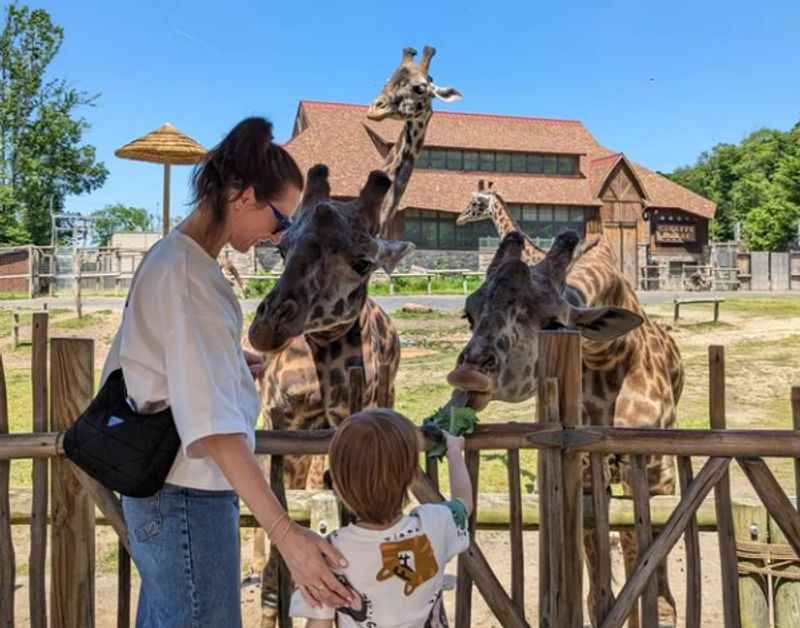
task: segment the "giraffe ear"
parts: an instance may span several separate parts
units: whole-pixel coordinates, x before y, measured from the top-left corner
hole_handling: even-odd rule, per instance
[[[461,100],[463,97],[461,93],[456,89],[452,87],[440,87],[434,84],[431,85],[434,97],[435,97],[445,102],[455,102]]]
[[[392,240],[386,240],[379,238],[375,238],[375,249],[372,258],[373,263],[383,268],[387,274],[391,274],[395,269],[401,260],[415,249],[415,245],[412,242]]]
[[[524,240],[521,234],[517,231],[512,231],[504,237],[494,256],[494,257],[487,270],[487,277],[493,274],[503,262],[514,259],[521,260],[524,247]]]
[[[546,255],[536,267],[537,271],[547,276],[557,285],[562,285],[566,279],[566,275],[572,260],[574,251],[580,242],[580,237],[573,231],[568,231],[559,235]]]
[[[615,307],[604,307],[584,308],[569,306],[569,326],[579,331],[585,338],[595,341],[609,341],[626,334],[640,326],[644,322],[640,316],[626,309]]]
[[[366,183],[360,194],[358,202],[360,214],[364,219],[368,229],[371,234],[376,234],[380,227],[380,220],[381,206],[386,195],[391,185],[391,180],[382,170],[374,170],[370,174]]]
[[[330,187],[328,179],[329,173],[328,167],[323,164],[317,164],[309,169],[307,176],[305,191],[300,206],[304,208],[316,202],[330,197]]]

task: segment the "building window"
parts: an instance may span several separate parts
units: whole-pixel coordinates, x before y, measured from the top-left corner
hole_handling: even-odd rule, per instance
[[[482,151],[480,154],[480,171],[495,171],[495,153],[491,152]]]
[[[446,158],[446,166],[447,170],[463,170],[462,151],[458,150],[448,150]]]
[[[463,158],[463,169],[466,171],[479,171],[479,153],[472,151],[465,151]]]
[[[468,151],[457,149],[424,148],[416,161],[416,167],[420,169],[433,169],[459,171],[542,174],[569,176],[579,175],[579,157],[575,155],[563,155],[494,151]]]
[[[456,226],[456,214],[452,212],[408,209],[404,213],[404,239],[412,242],[420,249],[463,250],[478,250],[480,239],[486,237],[497,238],[497,232],[492,221],[487,219],[462,226]],[[508,211],[525,234],[532,238],[547,241],[568,230],[576,231],[581,236],[585,236],[585,208],[581,207],[558,205],[508,204]],[[544,246],[547,242],[539,242]]]

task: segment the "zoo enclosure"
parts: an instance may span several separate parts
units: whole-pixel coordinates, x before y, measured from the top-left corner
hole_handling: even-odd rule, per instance
[[[760,457],[800,458],[800,390],[793,389],[794,430],[725,430],[724,353],[720,346],[709,349],[711,430],[643,430],[581,425],[581,368],[579,335],[568,332],[546,332],[541,335],[541,383],[536,422],[481,425],[467,438],[466,459],[475,490],[477,506],[471,520],[473,533],[485,502],[479,492],[480,451],[504,450],[508,466],[508,528],[511,551],[511,587],[507,593],[476,543],[458,561],[455,626],[470,626],[473,583],[503,626],[526,626],[537,621],[540,626],[582,627],[582,581],[581,544],[584,524],[594,532],[599,558],[591,575],[599,589],[598,617],[605,628],[622,625],[641,599],[642,626],[651,626],[656,608],[653,576],[657,564],[684,534],[687,550],[687,605],[681,614],[689,627],[700,626],[701,574],[697,510],[713,487],[721,556],[725,626],[769,625],[769,603],[762,581],[773,566],[763,559],[769,553],[783,561],[796,561],[800,542],[800,517]],[[32,627],[46,627],[48,610],[52,626],[94,626],[94,545],[95,503],[119,535],[117,626],[130,626],[130,561],[125,550],[126,534],[117,499],[74,468],[62,455],[60,435],[91,399],[94,383],[94,349],[92,340],[53,338],[48,342],[46,312],[34,313],[32,369],[34,433],[0,435],[0,554],[11,559],[0,562],[0,624],[13,625],[15,569],[11,523],[30,524],[29,598]],[[609,497],[602,482],[602,457],[608,454],[630,455],[632,464],[634,527],[640,548],[637,565],[616,597],[611,590]],[[736,542],[727,468],[735,457],[785,536],[787,545],[770,548],[759,542]],[[302,432],[258,431],[256,452],[271,455],[271,483],[284,504],[283,461],[285,454],[325,454],[332,435],[332,430]],[[657,537],[645,471],[645,456],[656,453],[677,455],[682,497],[661,523]],[[522,542],[524,524],[519,451],[533,448],[540,450],[538,466],[540,553],[526,564]],[[15,522],[9,503],[9,459],[34,459],[31,517]],[[429,460],[412,488],[419,501],[439,500],[437,464]],[[537,619],[525,616],[525,570],[539,562],[539,611]],[[775,611],[784,613],[777,625],[793,625],[799,583],[791,579],[780,586],[786,605],[776,598]],[[582,496],[581,454],[589,454],[593,485],[590,497]],[[51,584],[48,609],[45,582],[48,520],[58,524],[51,526]],[[282,624],[287,625],[289,582],[284,566],[280,576]],[[0,376],[0,432],[8,432],[5,378]],[[364,384],[361,370],[351,372],[351,399],[359,400]],[[691,457],[710,457],[694,477]],[[252,517],[243,516],[242,525],[253,525]],[[289,504],[296,519],[304,516]]]

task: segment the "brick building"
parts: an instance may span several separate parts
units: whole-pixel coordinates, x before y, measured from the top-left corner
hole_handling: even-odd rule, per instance
[[[623,271],[635,283],[644,264],[667,263],[677,271],[681,265],[701,262],[708,239],[708,223],[715,213],[714,203],[626,158],[624,154],[602,147],[580,121],[463,113],[435,112],[428,128],[424,146],[392,229],[393,236],[413,241],[417,246],[414,262],[424,266],[477,267],[480,238],[497,236],[491,221],[456,226],[455,219],[468,203],[479,179],[491,179],[522,228],[532,237],[549,239],[568,228],[585,235],[604,233],[616,251]],[[365,105],[300,101],[292,135],[286,146],[304,170],[316,163],[328,164],[334,197],[354,197],[372,169],[379,168],[400,131],[402,122],[391,120],[376,122],[367,119]]]

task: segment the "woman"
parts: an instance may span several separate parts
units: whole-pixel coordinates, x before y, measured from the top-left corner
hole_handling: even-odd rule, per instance
[[[142,580],[137,617],[137,627],[240,626],[239,498],[243,499],[286,561],[295,582],[313,598],[310,603],[337,606],[349,602],[349,592],[335,579],[328,565],[343,564],[343,556],[321,537],[293,523],[270,489],[254,455],[254,427],[261,404],[253,380],[264,370],[260,357],[241,349],[242,312],[216,260],[225,243],[244,253],[262,239],[277,242],[299,200],[304,180],[290,154],[272,142],[271,123],[259,117],[241,121],[199,164],[192,176],[194,210],[181,224],[151,249],[137,271],[125,308],[123,320],[106,361],[103,378],[121,366],[132,405],[141,412],[153,412],[170,405],[182,444],[163,489],[150,499],[123,498],[123,507],[133,558]]]

